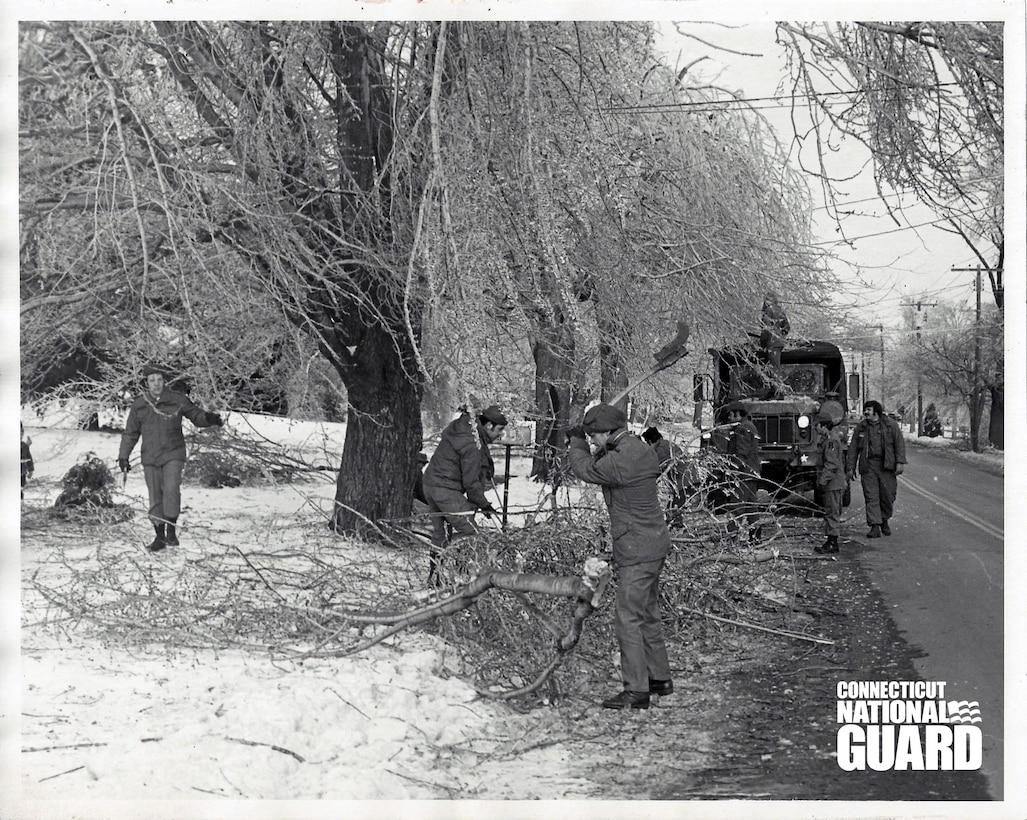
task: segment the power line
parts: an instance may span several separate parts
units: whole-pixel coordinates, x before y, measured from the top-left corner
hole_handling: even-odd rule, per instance
[[[943,217],[937,219],[905,226],[898,226],[892,229],[885,231],[867,234],[855,237],[849,237],[845,239],[829,240],[810,243],[813,246],[825,246],[843,244],[847,244],[864,239],[888,235],[907,230],[914,230],[918,228],[926,227],[949,221],[948,217]],[[986,210],[986,206],[982,206],[981,211]],[[975,212],[971,210],[968,214],[973,215]],[[882,218],[880,217],[866,217],[869,218]]]
[[[729,97],[712,100],[682,101],[671,103],[657,103],[629,106],[613,106],[600,110],[604,113],[672,113],[676,111],[684,112],[689,109],[688,113],[706,113],[724,111],[721,107],[709,108],[709,106],[744,106],[750,110],[761,110],[773,108],[783,108],[786,101],[804,100],[809,101],[816,98],[846,97],[880,91],[893,92],[892,88],[872,88],[843,91],[821,92],[750,98]],[[921,90],[938,89],[959,85],[954,82],[925,85],[906,85],[907,88]],[[750,103],[776,103],[773,105],[754,106]]]

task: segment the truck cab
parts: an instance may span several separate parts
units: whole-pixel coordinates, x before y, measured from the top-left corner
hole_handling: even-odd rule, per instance
[[[722,408],[730,402],[741,402],[758,432],[762,479],[768,490],[800,493],[816,489],[815,478],[819,460],[814,420],[819,411],[829,412],[847,447],[849,431],[848,388],[843,358],[838,348],[828,341],[789,341],[780,352],[780,363],[771,360],[766,350],[754,344],[709,349],[713,359],[713,374],[709,380],[715,423],[723,423]],[[721,433],[716,426],[702,433],[701,446],[711,446]]]

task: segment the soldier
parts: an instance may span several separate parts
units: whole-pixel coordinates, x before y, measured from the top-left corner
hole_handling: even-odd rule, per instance
[[[754,541],[759,539],[761,532],[758,526],[753,527],[758,522],[759,516],[756,505],[761,469],[758,432],[748,417],[748,411],[742,403],[736,401],[724,406],[723,411],[731,428],[722,444],[723,452],[732,456],[738,471],[737,488],[733,493],[735,501],[732,507],[738,519],[739,533],[742,541]]]
[[[869,527],[866,537],[871,538],[891,535],[889,521],[892,516],[897,492],[897,476],[902,474],[906,460],[905,443],[897,422],[883,414],[882,404],[871,399],[863,405],[864,418],[857,424],[853,432],[847,455],[847,477],[851,480],[854,476],[858,465],[865,503],[866,520]]]
[[[429,562],[428,585],[438,585],[441,551],[451,539],[474,535],[477,531],[473,514],[479,509],[489,518],[497,512],[485,495],[485,487],[493,484],[495,468],[488,446],[502,436],[508,420],[497,405],[492,405],[482,412],[473,426],[469,412],[464,411],[444,429],[439,443],[423,473],[422,488],[432,518],[433,532],[432,541],[436,549],[432,550]]]
[[[680,527],[682,523],[682,510],[687,500],[686,481],[684,466],[685,455],[678,446],[663,436],[656,427],[652,426],[643,431],[641,437],[655,452],[659,460],[663,478],[669,488],[669,497],[666,507],[667,523],[672,527]]]
[[[815,553],[830,554],[839,552],[838,540],[844,493],[848,483],[846,476],[844,456],[844,446],[839,432],[834,429],[834,422],[829,414],[821,412],[815,417],[815,429],[820,437],[818,448],[820,457],[817,472],[817,482],[824,511],[826,541],[821,545],[814,548]]]
[[[142,437],[140,460],[142,464],[149,498],[149,517],[155,529],[155,539],[146,548],[152,552],[180,544],[175,530],[181,504],[181,483],[186,457],[186,449],[182,426],[182,418],[187,418],[198,427],[220,427],[224,424],[220,415],[206,411],[194,404],[187,395],[165,388],[165,370],[152,363],[143,369],[144,389],[131,405],[119,448],[118,465],[123,474],[130,471],[129,455],[137,442]]]
[[[27,482],[32,476],[34,472],[34,463],[31,451],[32,438],[25,434],[23,423],[20,423],[21,442],[20,443],[20,466],[21,498],[24,498],[24,488]]]
[[[627,430],[626,414],[610,404],[598,404],[585,413],[582,426],[567,431],[571,471],[580,479],[600,486],[609,512],[613,549],[613,560],[618,576],[615,606],[615,630],[619,646],[624,690],[603,702],[602,707],[614,709],[648,709],[651,695],[671,695],[673,689],[659,606],[659,578],[671,545],[669,530],[659,502],[657,484],[661,466],[655,452]],[[590,437],[597,450],[594,457],[585,436]]]

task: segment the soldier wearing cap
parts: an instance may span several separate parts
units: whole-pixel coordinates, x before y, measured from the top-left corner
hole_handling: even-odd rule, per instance
[[[118,465],[123,474],[130,471],[129,457],[137,441],[142,438],[140,456],[149,498],[148,515],[154,527],[156,539],[146,547],[152,552],[180,544],[175,529],[181,506],[181,483],[186,457],[186,449],[182,426],[182,418],[187,418],[197,427],[223,426],[220,415],[206,411],[194,404],[187,395],[165,388],[165,369],[152,364],[145,367],[142,375],[145,388],[131,405],[119,448]]]
[[[714,440],[722,442],[723,452],[732,457],[738,470],[736,488],[733,493],[735,500],[731,506],[740,526],[740,536],[743,541],[759,540],[760,530],[758,525],[759,513],[756,506],[761,470],[761,459],[759,451],[759,436],[756,427],[748,417],[748,410],[742,402],[734,401],[724,406],[722,412],[730,426],[725,438]]]
[[[673,689],[659,606],[659,584],[660,574],[671,546],[670,533],[658,498],[659,460],[653,449],[628,431],[626,415],[619,407],[600,403],[586,411],[582,426],[568,431],[568,450],[571,470],[580,479],[600,486],[609,512],[614,562],[618,575],[615,609],[615,629],[620,652],[624,691],[602,702],[603,707],[617,709],[647,709],[651,694],[670,695]],[[598,449],[593,457],[586,435]]]
[[[863,407],[864,418],[855,426],[847,454],[847,470],[849,478],[853,478],[858,466],[865,502],[866,523],[870,528],[866,535],[869,539],[892,535],[889,521],[893,514],[897,490],[897,476],[902,474],[906,461],[905,443],[898,423],[884,414],[882,405],[874,400],[867,400]]]
[[[834,429],[834,421],[829,413],[821,411],[815,418],[814,423],[815,430],[820,437],[818,445],[819,459],[817,470],[817,483],[824,512],[826,540],[823,544],[814,548],[815,553],[830,554],[839,552],[838,541],[843,503],[844,492],[848,484],[845,465],[844,446],[839,431]]]
[[[494,482],[495,467],[488,447],[502,436],[508,420],[497,405],[490,405],[477,418],[477,423],[472,425],[471,414],[465,410],[443,430],[440,441],[423,473],[422,488],[432,520],[433,528],[432,542],[437,549],[432,551],[429,564],[428,585],[437,585],[441,549],[453,539],[474,535],[477,531],[473,514],[479,509],[489,518],[497,511],[485,496],[485,488]]]

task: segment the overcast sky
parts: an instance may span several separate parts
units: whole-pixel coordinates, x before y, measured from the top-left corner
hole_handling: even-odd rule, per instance
[[[859,306],[863,316],[896,327],[900,326],[901,305],[925,296],[930,300],[957,301],[974,298],[974,274],[952,272],[952,268],[977,264],[977,259],[962,241],[930,225],[938,217],[909,196],[891,195],[888,202],[900,207],[903,226],[897,226],[877,197],[869,165],[869,152],[851,140],[840,155],[834,157],[835,168],[858,176],[845,184],[842,199],[861,215],[847,217],[843,224],[845,235],[852,240],[851,248],[841,241],[836,224],[821,210],[816,229],[823,247],[839,255],[833,269],[850,285],[838,301]],[[683,66],[705,57],[690,69],[689,76],[743,94],[771,122],[784,142],[792,142],[793,132],[789,111],[787,71],[782,48],[776,44],[773,21],[739,23],[695,22],[678,24],[687,36],[678,35],[672,22],[663,23],[664,43],[672,63]],[[810,177],[810,188],[816,200],[821,200],[820,182]],[[812,139],[807,139],[802,156],[812,158]],[[797,149],[793,147],[793,161],[797,164]]]

